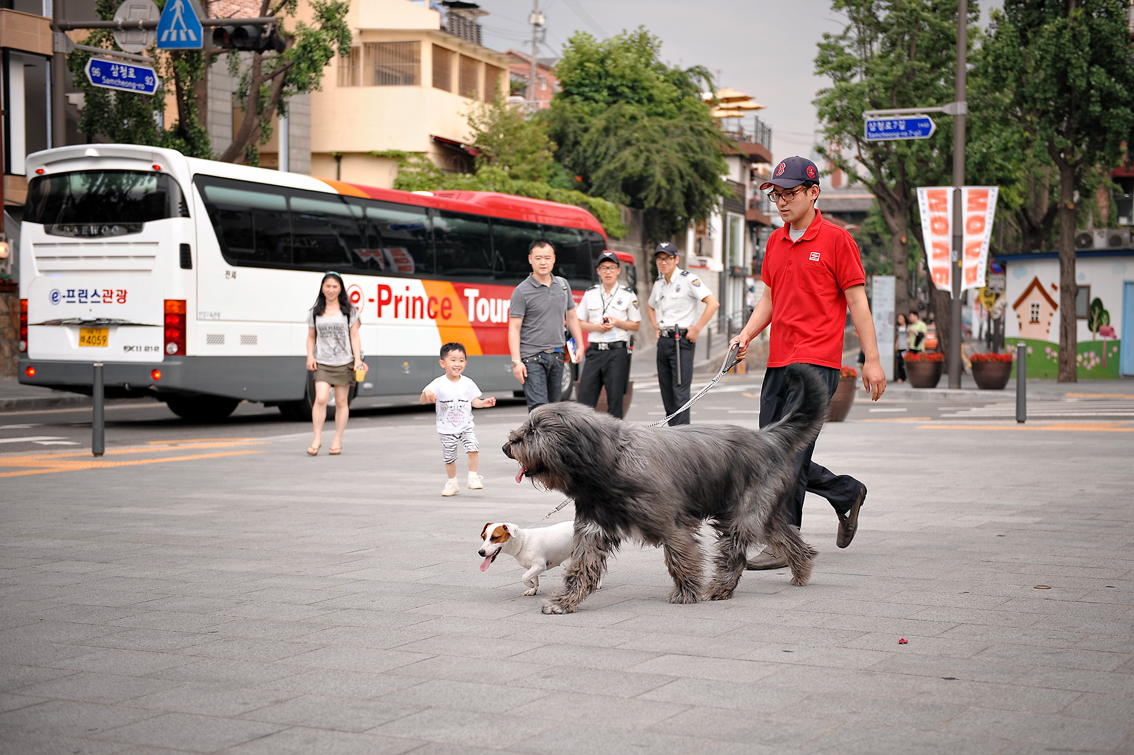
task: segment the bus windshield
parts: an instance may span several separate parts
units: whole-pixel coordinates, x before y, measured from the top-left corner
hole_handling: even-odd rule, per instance
[[[120,170],[88,170],[36,177],[29,184],[24,221],[43,224],[49,234],[69,236],[101,236],[140,232],[143,223],[174,217],[189,217],[188,208],[181,189],[172,177],[164,173]]]

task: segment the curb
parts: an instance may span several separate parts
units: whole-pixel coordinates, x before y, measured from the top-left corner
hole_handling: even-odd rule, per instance
[[[9,398],[0,398],[0,414],[4,413],[64,409],[75,409],[90,408],[94,405],[91,397],[79,394],[68,396],[27,397]],[[154,402],[148,399],[106,399],[105,406],[142,405],[148,405]]]

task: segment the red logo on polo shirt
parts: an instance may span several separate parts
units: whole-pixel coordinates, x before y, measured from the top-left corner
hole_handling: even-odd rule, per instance
[[[786,162],[781,162],[777,167],[775,173],[776,176],[779,176],[783,174],[786,168]]]
[[[816,179],[817,175],[816,167],[812,166],[807,166],[806,171],[806,175],[811,179]]]

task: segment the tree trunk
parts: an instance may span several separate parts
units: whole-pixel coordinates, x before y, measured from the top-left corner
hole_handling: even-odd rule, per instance
[[[1074,240],[1077,217],[1077,207],[1074,200],[1076,182],[1075,169],[1065,160],[1055,160],[1060,172],[1060,188],[1061,198],[1059,207],[1060,229],[1059,246],[1060,294],[1058,311],[1060,328],[1058,382],[1063,383],[1077,382],[1077,322],[1075,308],[1077,290],[1076,279],[1076,255]]]
[[[934,314],[935,329],[938,340],[937,351],[947,355],[951,336],[950,327],[950,316],[951,292],[939,289],[934,284],[930,278],[928,282],[929,290],[929,305]]]
[[[908,230],[905,213],[898,217],[899,232],[892,235],[892,255],[893,271],[895,279],[895,313],[906,313],[909,308],[909,267],[908,244]]]

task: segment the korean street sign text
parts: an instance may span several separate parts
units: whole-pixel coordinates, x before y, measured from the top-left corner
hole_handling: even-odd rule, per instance
[[[90,58],[85,69],[89,82],[95,86],[116,90],[151,95],[157,91],[159,80],[154,69],[146,65],[120,62],[96,58]]]
[[[912,115],[900,117],[874,118],[865,118],[865,136],[867,141],[877,141],[919,139],[928,139],[935,133],[936,125],[930,117],[923,115]]]

